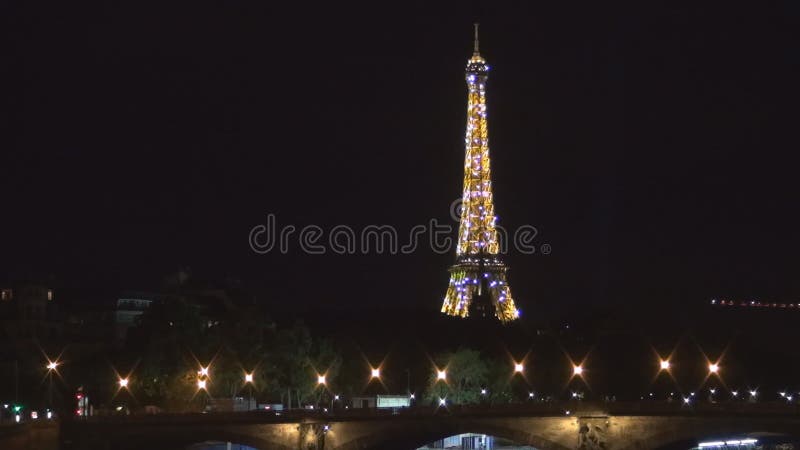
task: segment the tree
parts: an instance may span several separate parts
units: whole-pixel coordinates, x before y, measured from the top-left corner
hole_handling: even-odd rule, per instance
[[[139,355],[140,359],[130,387],[139,393],[139,399],[145,404],[155,404],[172,409],[185,409],[196,393],[196,378],[197,364],[190,355],[200,352],[206,352],[209,345],[204,322],[195,308],[180,299],[170,299],[155,303],[138,318],[137,326],[130,330],[126,344],[126,350],[132,354]]]
[[[487,400],[492,403],[510,403],[513,399],[513,390],[511,384],[514,374],[513,368],[507,359],[502,358],[493,361],[489,364],[488,377]]]
[[[313,392],[316,382],[310,360],[312,342],[309,330],[302,323],[297,323],[291,328],[281,330],[276,334],[269,359],[271,372],[279,388],[285,392],[286,396],[280,396],[291,409],[293,405],[300,406],[301,402]],[[294,397],[297,403],[291,402]]]
[[[482,398],[481,390],[487,387],[489,370],[487,362],[483,359],[479,351],[466,348],[459,348],[456,352],[440,354],[434,359],[437,365],[432,372],[429,378],[427,393],[427,400],[438,403],[440,399],[444,399],[453,404],[472,404],[480,402]],[[444,370],[446,374],[446,380],[440,380],[438,370]]]

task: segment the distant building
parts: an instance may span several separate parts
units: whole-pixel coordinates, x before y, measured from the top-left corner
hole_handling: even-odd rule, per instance
[[[354,409],[367,408],[377,408],[381,409],[386,408],[404,408],[410,406],[410,399],[408,395],[377,395],[375,396],[360,396],[351,398],[351,404]]]
[[[0,325],[6,337],[13,340],[28,339],[54,339],[60,336],[62,329],[54,301],[54,290],[48,287],[34,284],[25,284],[18,287],[7,287],[0,289]]]
[[[70,313],[66,322],[69,338],[75,342],[92,342],[105,345],[112,344],[117,346],[122,344],[127,336],[129,330],[136,325],[138,317],[156,302],[164,299],[163,295],[155,293],[128,291],[124,291],[120,294],[110,291],[88,291],[76,294],[69,309]]]
[[[136,325],[138,318],[155,302],[161,300],[163,296],[157,294],[137,292],[126,292],[121,295],[115,300],[111,314],[111,320],[113,324],[113,329],[114,339],[119,342],[124,341],[130,328]]]

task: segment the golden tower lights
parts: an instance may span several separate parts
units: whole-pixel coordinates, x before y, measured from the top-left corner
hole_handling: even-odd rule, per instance
[[[516,309],[506,277],[507,267],[500,257],[492,193],[488,137],[488,123],[486,111],[486,85],[489,67],[479,53],[478,24],[475,25],[474,53],[467,63],[466,76],[468,91],[468,106],[465,145],[466,149],[462,205],[455,263],[449,270],[451,275],[441,312],[456,317],[480,316],[487,317],[495,316],[503,323],[512,321],[519,317],[520,311]]]

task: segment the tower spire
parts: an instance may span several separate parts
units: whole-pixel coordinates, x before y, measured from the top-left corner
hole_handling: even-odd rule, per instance
[[[479,36],[478,31],[479,27],[479,23],[475,22],[477,23],[474,23],[474,55],[479,55]]]

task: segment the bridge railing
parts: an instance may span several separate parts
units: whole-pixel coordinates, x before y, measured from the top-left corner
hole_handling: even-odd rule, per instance
[[[290,410],[277,413],[264,411],[170,414],[92,417],[77,420],[88,423],[176,423],[267,423],[384,420],[408,418],[458,416],[462,417],[511,416],[555,416],[572,415],[577,416],[628,415],[635,416],[748,415],[779,416],[800,415],[800,407],[784,403],[703,403],[692,405],[664,402],[575,402],[484,405],[449,405],[445,407],[422,406],[396,409],[340,409],[329,411]]]

